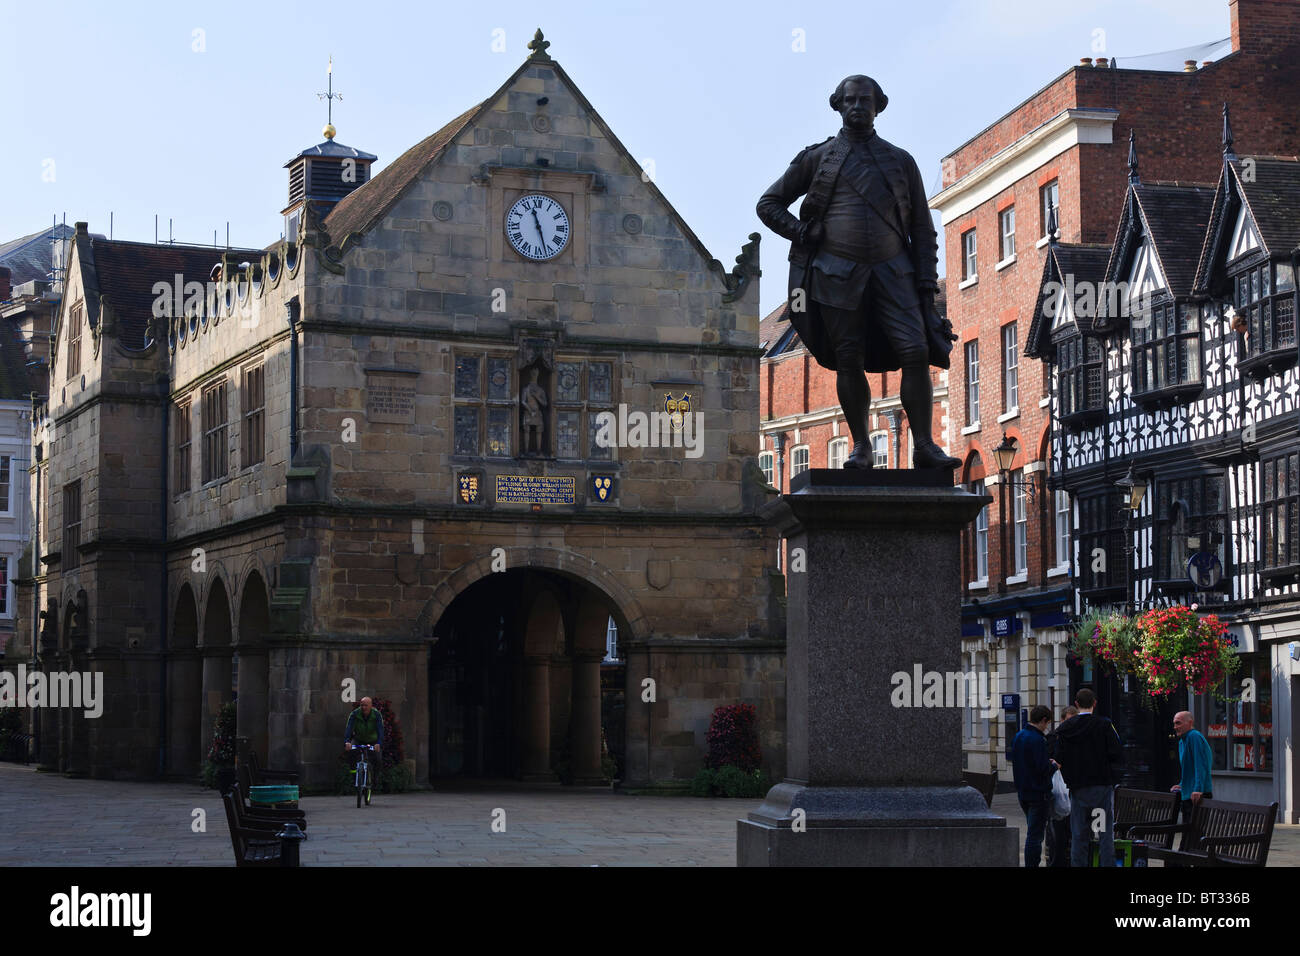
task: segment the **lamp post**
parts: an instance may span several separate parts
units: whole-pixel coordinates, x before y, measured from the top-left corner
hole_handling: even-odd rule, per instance
[[[1121,478],[1115,482],[1115,486],[1126,495],[1125,520],[1124,530],[1125,538],[1124,550],[1125,556],[1125,576],[1124,587],[1131,593],[1131,583],[1132,561],[1130,556],[1135,552],[1132,536],[1133,530],[1133,519],[1139,510],[1148,486],[1148,482],[1135,475],[1134,466],[1130,465],[1128,472]]]
[[[1018,450],[1017,444],[1004,432],[1002,442],[994,448],[993,453],[999,473],[1000,541],[1001,566],[998,581],[998,593],[1006,593],[1006,569],[1008,512],[1006,487],[1014,488],[1025,487],[1028,502],[1033,503],[1035,496],[1033,481],[1015,481],[1009,476]]]

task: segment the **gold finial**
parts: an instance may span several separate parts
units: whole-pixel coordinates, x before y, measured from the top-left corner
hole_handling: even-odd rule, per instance
[[[336,136],[336,128],[331,124],[327,124],[323,129],[323,134],[326,139],[331,140]]]
[[[545,50],[551,45],[550,41],[544,40],[542,31],[539,27],[535,33],[533,40],[526,47],[533,51],[531,58],[534,59],[547,60],[551,59]]]

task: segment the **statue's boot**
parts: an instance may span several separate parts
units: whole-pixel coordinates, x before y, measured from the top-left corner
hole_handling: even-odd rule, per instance
[[[937,468],[949,470],[953,470],[959,467],[961,463],[959,459],[945,454],[939,446],[931,440],[930,442],[917,443],[914,454],[914,468]]]
[[[842,466],[846,469],[869,470],[874,467],[871,451],[865,442],[857,442]]]
[[[960,466],[960,460],[945,454],[932,437],[933,395],[928,366],[923,364],[910,364],[903,367],[900,394],[901,402],[907,415],[914,445],[913,464],[914,468],[938,468],[952,470]]]

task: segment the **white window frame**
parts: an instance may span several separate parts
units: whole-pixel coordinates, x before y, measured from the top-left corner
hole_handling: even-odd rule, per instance
[[[889,434],[883,430],[870,434],[870,443],[873,467],[887,468],[889,459]],[[878,439],[883,441],[883,450],[877,446]]]
[[[1004,413],[1008,415],[1018,410],[1018,331],[1016,322],[1011,322],[1001,328],[1001,337],[1003,360],[1003,385]]]
[[[612,615],[608,618],[606,638],[606,654],[603,662],[619,662],[617,643],[617,625]]]
[[[13,517],[15,513],[15,486],[14,457],[7,453],[0,453],[0,470],[6,466],[2,463],[7,462],[8,477],[6,495],[4,507],[0,509],[0,517]]]
[[[1057,561],[1054,569],[1063,572],[1068,570],[1071,564],[1071,550],[1072,546],[1070,530],[1072,505],[1068,492],[1063,489],[1055,489],[1053,503],[1054,527],[1054,544]]]
[[[1059,179],[1054,179],[1040,187],[1039,191],[1040,199],[1041,233],[1042,238],[1048,238],[1049,212],[1054,205],[1057,209],[1058,223],[1059,230]]]
[[[976,228],[972,228],[963,233],[961,237],[962,245],[963,283],[975,283],[978,279]]]
[[[980,419],[979,394],[979,344],[978,339],[974,339],[964,344],[964,357],[966,377],[966,427],[972,428],[979,425]]]
[[[770,450],[762,450],[759,454],[759,465],[769,486],[773,486],[775,474],[775,458],[774,453]]]
[[[828,441],[827,452],[828,467],[832,469],[842,468],[849,452],[849,441],[847,437],[839,436]]]
[[[804,471],[809,470],[810,466],[810,461],[809,446],[805,444],[791,448],[790,473],[791,479]],[[801,451],[804,457],[801,468],[798,461]]]
[[[976,579],[968,584],[972,588],[985,588],[988,584],[988,547],[989,525],[989,505],[986,504],[977,515],[974,521],[975,573]],[[986,483],[982,480],[977,480],[971,483],[971,492],[982,496],[986,491]]]
[[[1014,259],[1016,255],[1015,240],[1015,206],[1011,205],[999,213],[1000,261],[1006,262]]]
[[[1028,575],[1028,516],[1026,478],[1023,468],[1012,473],[1013,485],[1013,565],[1015,569],[1015,576]]]

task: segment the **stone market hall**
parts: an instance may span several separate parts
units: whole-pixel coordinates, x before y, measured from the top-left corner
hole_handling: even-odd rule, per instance
[[[31,476],[37,533],[19,572],[20,633],[5,662],[52,671],[104,671],[108,701],[99,720],[68,710],[36,713],[44,767],[105,777],[196,776],[222,705],[235,698],[239,732],[268,765],[300,769],[306,787],[334,782],[349,703],[343,689],[393,701],[417,785],[453,776],[601,783],[613,758],[626,785],[681,787],[701,767],[713,708],[743,701],[757,706],[765,766],[777,779],[784,773],[784,615],[775,539],[755,513],[772,495],[759,470],[758,236],[752,236],[730,268],[713,258],[554,59],[538,31],[526,60],[496,91],[371,175],[377,157],[327,138],[289,160],[285,236],[261,251],[108,241],[78,222],[55,320],[47,397],[34,408]],[[656,444],[620,429],[621,447],[598,441],[603,414],[655,413]],[[620,665],[602,664],[616,628]]]

